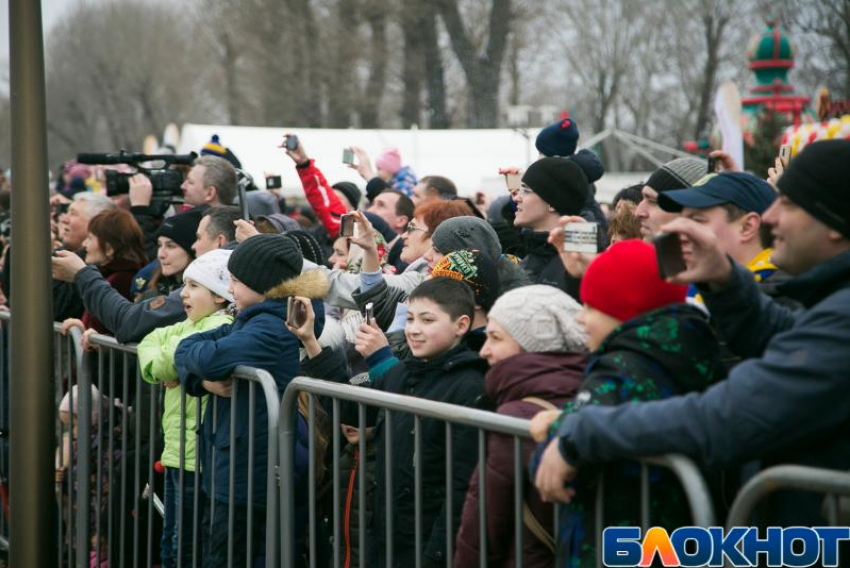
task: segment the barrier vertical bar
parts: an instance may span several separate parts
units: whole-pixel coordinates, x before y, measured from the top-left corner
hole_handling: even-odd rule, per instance
[[[415,523],[415,564],[416,568],[421,568],[422,562],[422,496],[422,482],[421,429],[421,420],[419,415],[414,414],[414,467]]]
[[[200,508],[201,478],[200,453],[201,445],[200,441],[202,420],[203,414],[202,397],[196,397],[195,442],[194,476],[195,490],[193,494],[193,524],[192,533],[193,537],[192,568],[198,568],[198,561],[200,538]],[[180,388],[185,388],[182,384]]]
[[[394,550],[394,523],[392,489],[393,485],[392,440],[393,433],[392,420],[392,412],[386,409],[384,419],[385,457],[385,471],[386,487],[385,491],[386,511],[386,554],[388,566],[393,566]]]
[[[366,502],[367,498],[366,481],[367,474],[366,463],[367,459],[366,436],[366,408],[362,403],[358,405],[358,427],[359,431],[358,440],[358,451],[359,455],[357,472],[359,489],[360,496],[358,502],[358,521],[360,525],[359,540],[360,567],[367,566],[368,553],[366,535]]]
[[[341,481],[340,476],[340,415],[339,400],[333,397],[332,402],[332,436],[333,458],[333,540],[333,564],[334,568],[340,568],[341,564],[340,553],[341,527],[340,516],[340,485]]]
[[[69,460],[67,474],[69,487],[68,492],[68,525],[67,529],[68,541],[68,553],[67,557],[69,568],[73,568],[74,558],[74,552],[79,549],[79,544],[75,542],[76,533],[75,528],[75,518],[73,505],[76,501],[77,494],[75,482],[76,448],[79,444],[79,438],[76,445],[74,441],[75,424],[79,415],[75,415],[75,410],[79,412],[78,403],[75,399],[71,350],[72,346],[68,337],[62,337],[61,344],[63,345],[65,374],[64,375],[67,379],[69,402]]]
[[[446,529],[447,535],[451,535],[453,531],[453,457],[452,430],[452,423],[447,421],[445,424],[445,442],[446,452],[445,456],[446,464]],[[446,539],[446,562],[447,568],[451,568],[453,555],[453,544],[451,536]]]
[[[596,548],[596,562],[597,568],[602,568],[602,556],[600,553],[602,549],[600,539],[604,525],[604,481],[605,483],[604,471],[600,471],[598,488],[595,499],[595,524],[594,529]]]
[[[234,552],[235,507],[236,446],[237,412],[238,381],[232,381],[232,389],[230,401],[229,464],[228,495],[228,532],[227,561],[228,567],[233,566]]]
[[[140,370],[138,364],[134,365],[135,371],[135,381],[136,385],[134,402],[135,416],[135,427],[134,436],[135,440],[134,469],[134,481],[132,498],[133,508],[133,564],[134,568],[138,568],[139,563],[140,537],[140,515],[141,503],[140,499],[141,491],[141,473],[142,453],[141,449],[142,429],[142,424],[141,420],[142,412],[142,382]],[[129,363],[130,355],[125,353],[124,358]]]
[[[641,517],[641,522],[642,534],[646,534],[646,532],[649,528],[650,524],[650,518],[649,483],[649,470],[647,464],[643,463],[640,463],[640,495]]]
[[[179,447],[179,461],[177,503],[177,539],[176,566],[183,567],[183,529],[184,517],[183,513],[185,502],[185,476],[184,465],[186,454],[185,440],[187,423],[186,418],[186,395],[185,388],[182,384],[180,387],[180,421],[179,430],[180,434]],[[166,468],[166,476],[169,475]],[[169,483],[166,477],[166,485]]]
[[[253,484],[255,446],[254,442],[256,413],[255,402],[255,383],[249,382],[249,407],[248,411],[249,419],[248,446],[248,453],[249,457],[248,462],[247,495],[247,555],[246,566],[251,566],[253,555],[253,504],[254,482]]]
[[[107,461],[108,492],[107,507],[107,556],[111,559],[115,559],[114,548],[113,548],[115,532],[114,529],[114,509],[115,491],[114,476],[115,472],[114,459],[115,452],[114,451],[115,440],[114,433],[116,420],[115,413],[115,358],[114,351],[110,350],[109,355],[109,394],[108,417],[109,429],[107,445],[108,452]]]
[[[89,561],[90,515],[90,504],[91,424],[92,409],[91,390],[91,380],[87,357],[82,350],[82,334],[78,328],[73,328],[70,332],[74,346],[77,374],[79,415],[78,426],[78,433],[79,447],[77,455],[78,462],[78,500],[83,504],[77,508],[77,564],[84,566]]]
[[[315,402],[312,394],[308,394],[308,509],[308,531],[309,543],[308,548],[310,568],[316,568],[316,502],[316,481],[315,476],[316,466],[315,451],[316,453],[315,440],[316,433],[315,422]]]
[[[211,456],[211,465],[209,474],[211,481],[211,488],[209,496],[210,518],[210,525],[209,532],[211,535],[215,516],[216,475],[217,463],[217,450],[215,442],[217,430],[218,396],[211,396],[212,402],[212,431]]]
[[[127,513],[126,509],[127,499],[127,455],[129,440],[128,424],[129,416],[129,369],[126,355],[122,354],[122,384],[121,443],[122,452],[120,468],[121,472],[121,477],[120,484],[121,488],[119,496],[120,500],[119,537],[119,553],[120,565],[124,566],[128,565],[125,553],[126,548],[126,537]]]
[[[64,557],[65,525],[63,495],[65,484],[67,481],[67,476],[63,476],[63,480],[59,485],[58,505],[57,540],[57,548],[58,560],[61,562]],[[58,409],[62,396],[62,370],[63,366],[62,359],[62,341],[55,341],[53,347],[55,364],[53,369],[54,381],[55,405]],[[64,425],[57,417],[54,428],[57,434],[60,446],[59,459],[59,467],[64,469],[65,465],[64,460]]]
[[[150,409],[149,439],[148,482],[151,492],[154,492],[155,482],[155,473],[154,466],[158,456],[156,441],[157,423],[162,419],[158,410],[158,397],[154,391],[151,396]],[[147,529],[148,533],[147,538],[147,557],[152,564],[154,534],[153,525],[154,517],[153,494],[148,500],[147,512],[148,518]]]
[[[480,542],[479,549],[479,564],[481,568],[487,568],[487,535],[486,496],[486,435],[484,430],[479,428],[478,431],[478,441],[479,467],[478,471],[479,475],[479,538]]]
[[[522,568],[523,564],[523,509],[524,497],[523,492],[525,475],[522,460],[522,441],[518,436],[514,436],[514,512],[515,548],[516,552],[515,557],[515,568]]]
[[[96,508],[97,514],[95,522],[95,536],[96,540],[95,549],[98,561],[100,560],[103,551],[102,538],[103,531],[102,522],[102,513],[101,509],[102,505],[103,485],[103,465],[102,465],[104,453],[103,444],[103,433],[104,419],[103,415],[104,407],[103,401],[105,365],[104,364],[104,352],[101,347],[98,351],[98,408],[96,474],[96,492],[97,504]]]

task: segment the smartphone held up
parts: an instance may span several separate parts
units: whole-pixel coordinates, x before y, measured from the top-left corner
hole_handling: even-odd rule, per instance
[[[352,237],[356,236],[356,221],[355,217],[351,214],[345,214],[340,217],[340,224],[339,237]]]
[[[564,239],[563,252],[574,252],[588,254],[595,254],[599,252],[598,224],[594,222],[570,222],[565,225],[564,230]]]
[[[287,313],[286,324],[294,328],[300,328],[307,321],[307,310],[305,305],[300,301],[295,298],[291,297],[287,299]]]
[[[660,277],[664,279],[672,277],[686,270],[687,268],[683,254],[680,235],[677,233],[661,233],[653,239],[653,245],[655,246],[659,273]]]

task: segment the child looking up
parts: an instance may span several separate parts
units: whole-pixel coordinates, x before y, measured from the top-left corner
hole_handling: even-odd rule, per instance
[[[238,365],[269,371],[281,394],[299,369],[299,340],[286,328],[287,298],[297,296],[312,299],[319,329],[325,318],[321,300],[328,291],[327,277],[320,271],[314,270],[302,273],[303,258],[295,241],[283,235],[258,234],[242,242],[229,258],[228,266],[231,276],[230,288],[238,313],[233,323],[213,330],[189,336],[180,343],[175,354],[175,361],[181,381],[194,396],[209,393],[216,395],[207,405],[201,438],[203,465],[202,485],[207,496],[203,525],[203,552],[201,565],[207,568],[227,565],[231,430],[231,396],[236,395],[235,470],[235,530],[232,536],[233,556],[239,567],[247,555],[247,540],[250,536],[254,565],[265,565],[265,513],[267,494],[267,408],[262,388],[255,388],[254,456],[249,456],[249,389],[246,383],[236,390],[230,377]],[[253,462],[253,535],[247,535],[248,495],[248,462]],[[307,472],[306,450],[296,452],[304,461],[296,466],[296,481]],[[300,441],[306,449],[306,438]],[[215,492],[212,486],[213,475],[215,479]]]
[[[191,542],[192,531],[181,528],[192,526],[195,484],[195,430],[198,418],[196,398],[187,395],[183,428],[183,461],[180,460],[181,442],[181,389],[174,357],[178,344],[187,336],[216,328],[231,322],[233,318],[225,313],[224,309],[233,299],[228,290],[230,286],[227,263],[232,251],[214,249],[190,263],[183,274],[184,286],[181,293],[187,317],[183,322],[157,329],[146,336],[138,345],[138,357],[142,378],[149,383],[160,383],[166,388],[162,420],[164,447],[161,461],[165,469],[165,508],[161,550],[163,568],[190,565],[195,544]],[[179,525],[183,534],[181,559],[177,558],[178,550],[178,509],[183,508],[183,523]],[[180,468],[183,468],[183,494],[179,493]],[[204,397],[202,407],[207,403]]]

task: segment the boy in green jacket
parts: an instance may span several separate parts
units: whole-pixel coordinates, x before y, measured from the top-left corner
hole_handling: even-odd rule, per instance
[[[185,285],[181,293],[187,319],[176,324],[154,330],[138,344],[138,359],[143,379],[148,382],[161,384],[166,388],[162,421],[164,444],[161,462],[165,469],[165,508],[161,550],[162,566],[166,568],[191,564],[193,545],[191,541],[191,530],[185,530],[181,552],[182,559],[178,559],[178,526],[191,526],[195,486],[195,433],[198,417],[197,398],[186,396],[184,421],[183,462],[180,461],[181,429],[181,403],[182,391],[174,359],[176,349],[182,339],[199,332],[215,329],[234,320],[223,310],[234,300],[228,291],[230,279],[227,264],[231,250],[213,250],[199,257],[186,268],[183,275]],[[178,492],[181,466],[183,470],[184,484],[182,495]],[[183,506],[183,523],[178,523],[178,509]],[[206,397],[200,400],[205,406]]]

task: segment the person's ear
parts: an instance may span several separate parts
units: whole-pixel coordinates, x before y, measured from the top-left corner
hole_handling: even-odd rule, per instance
[[[220,307],[224,308],[228,304],[228,300],[218,295],[213,293],[214,303],[216,304],[220,304]]]
[[[461,315],[455,322],[456,329],[455,330],[455,334],[457,337],[461,337],[467,334],[470,329],[471,324],[471,320],[468,315]]]
[[[740,219],[739,230],[740,238],[741,242],[747,243],[755,239],[759,239],[759,232],[762,222],[761,218],[758,214],[753,212],[754,213],[748,213]]]
[[[219,249],[223,247],[227,242],[226,238],[225,238],[224,234],[218,234],[216,238],[216,242]]]
[[[402,229],[407,226],[410,220],[406,215],[402,215],[397,217],[399,221],[398,222],[398,227]]]
[[[207,202],[212,202],[216,201],[218,197],[218,192],[216,186],[209,186],[206,189]]]
[[[107,259],[112,260],[114,257],[115,252],[113,247],[111,245],[107,244],[106,244],[103,252]]]

